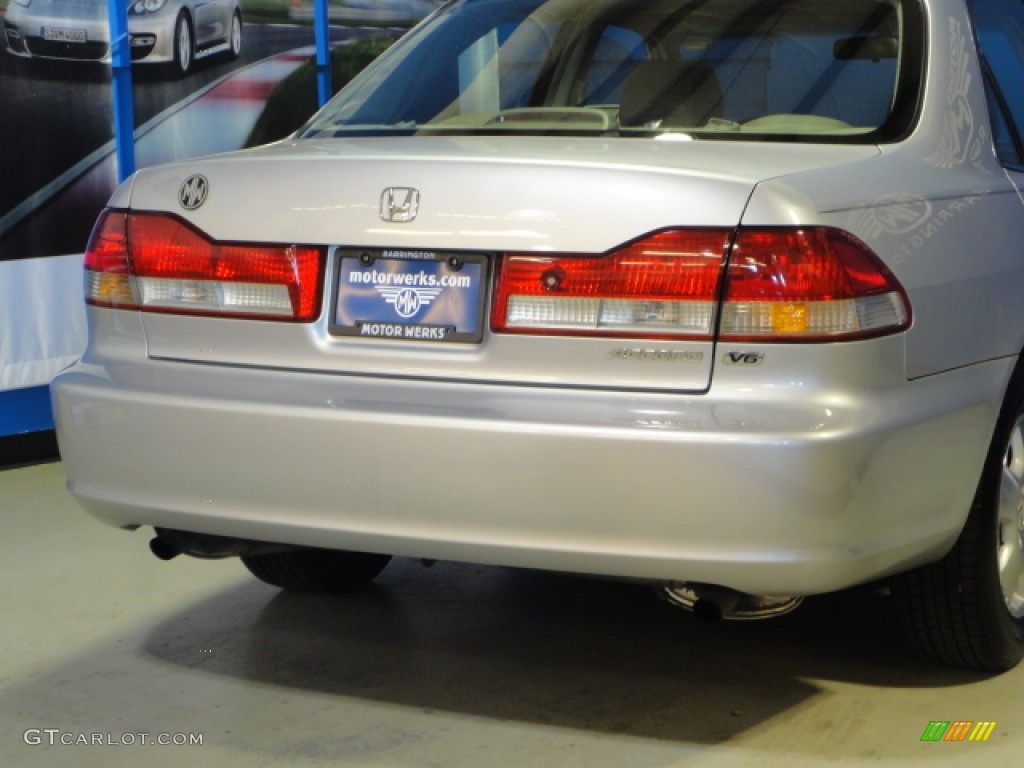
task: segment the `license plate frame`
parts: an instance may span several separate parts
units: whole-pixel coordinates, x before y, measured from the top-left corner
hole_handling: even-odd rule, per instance
[[[451,343],[478,344],[483,340],[485,311],[492,258],[487,253],[473,252],[338,248],[333,253],[333,281],[330,308],[329,331],[333,336],[420,343]]]

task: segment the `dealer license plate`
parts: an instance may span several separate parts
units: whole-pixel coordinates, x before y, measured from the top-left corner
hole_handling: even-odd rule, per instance
[[[330,332],[337,335],[419,342],[480,342],[483,334],[483,317],[488,261],[486,255],[449,252],[336,249],[336,276]]]
[[[44,27],[42,31],[44,40],[57,42],[78,43],[87,43],[87,31],[84,29],[75,29]]]

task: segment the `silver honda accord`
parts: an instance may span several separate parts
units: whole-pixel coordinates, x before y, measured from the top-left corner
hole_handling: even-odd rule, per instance
[[[940,663],[994,670],[1010,668],[1024,656],[1024,97],[1024,2],[1014,0],[453,0],[392,47],[291,138],[267,147],[139,171],[114,194],[84,255],[90,338],[84,357],[52,385],[59,439],[71,491],[90,514],[123,530],[151,525],[156,555],[237,556],[258,578],[285,589],[340,592],[368,582],[397,554],[650,580],[670,602],[711,618],[758,618],[786,613],[804,597],[863,584],[885,585],[913,646]]]

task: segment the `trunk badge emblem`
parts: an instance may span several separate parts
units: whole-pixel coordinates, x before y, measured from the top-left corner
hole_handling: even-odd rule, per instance
[[[409,222],[414,220],[417,216],[420,199],[420,194],[417,189],[405,187],[390,187],[383,190],[380,202],[380,219],[389,222]]]
[[[187,178],[180,188],[178,197],[180,206],[187,211],[196,210],[204,204],[207,198],[209,187],[208,180],[204,176],[196,174]]]

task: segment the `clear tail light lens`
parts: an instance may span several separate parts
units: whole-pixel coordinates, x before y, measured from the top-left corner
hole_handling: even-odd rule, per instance
[[[898,332],[910,326],[910,305],[901,286],[877,256],[865,244],[844,231],[826,227],[759,228],[674,230],[657,233],[601,256],[507,254],[499,264],[492,313],[492,330],[507,333],[603,336],[690,340],[711,340],[716,334],[724,340],[815,341],[861,338]]]
[[[509,254],[500,262],[492,313],[492,327],[497,331],[516,333],[691,339],[712,336],[720,278],[731,230],[709,230],[677,230],[660,232],[602,256]]]
[[[85,258],[87,302],[95,305],[158,312],[240,317],[310,323],[319,315],[325,251],[317,247],[216,243],[181,220],[166,214],[105,211],[96,225]]]

